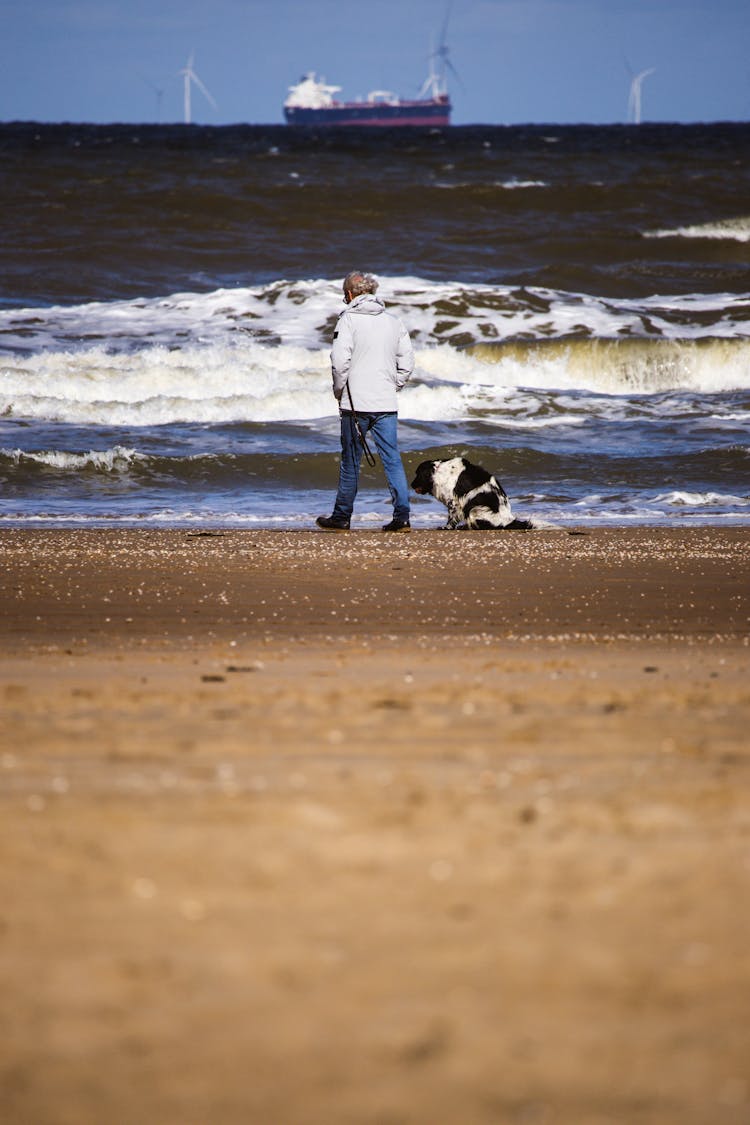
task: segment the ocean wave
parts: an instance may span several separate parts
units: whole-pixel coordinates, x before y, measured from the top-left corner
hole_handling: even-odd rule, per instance
[[[470,355],[486,364],[499,368],[512,385],[583,388],[614,395],[636,394],[660,394],[671,391],[689,390],[704,393],[714,393],[748,386],[747,372],[750,362],[750,340],[705,339],[701,340],[649,340],[631,339],[595,339],[503,344],[486,342],[474,345],[466,349]]]
[[[506,190],[516,190],[532,188],[546,188],[550,186],[549,182],[542,180],[523,180],[511,179],[511,180],[496,182],[496,186],[500,187]]]
[[[675,490],[655,497],[652,502],[656,504],[693,508],[704,507],[735,508],[740,507],[750,507],[750,496],[740,496],[709,491],[704,493]]]
[[[2,374],[15,357],[69,352],[73,364],[82,353],[120,355],[150,347],[178,353],[189,347],[257,345],[327,351],[342,304],[339,281],[319,280],[280,280],[258,287],[215,290],[209,293],[177,293],[166,297],[44,308],[0,309],[0,352],[8,357]],[[631,299],[617,299],[545,288],[438,282],[405,276],[380,278],[380,292],[389,308],[402,317],[418,347],[446,343],[459,347],[493,341],[591,338],[698,339],[708,335],[730,339],[746,335],[750,311],[750,294],[692,294]]]
[[[115,426],[313,420],[336,415],[331,392],[329,350],[335,320],[341,307],[337,283],[329,281],[278,282],[257,289],[221,290],[206,294],[177,294],[169,298],[30,310],[0,310],[0,337],[7,345],[24,326],[23,348],[13,348],[0,360],[0,417]],[[600,403],[562,401],[540,405],[539,393],[581,392],[612,396],[653,395],[676,392],[714,393],[748,387],[750,295],[690,295],[633,301],[597,298],[557,291],[430,282],[417,278],[381,278],[381,291],[389,307],[401,314],[416,342],[416,374],[401,396],[401,416],[424,422],[482,417],[492,424],[540,426],[577,425],[585,414],[603,410]],[[538,395],[523,398],[524,388]]]
[[[200,488],[237,490],[285,487],[308,491],[315,488],[332,487],[337,476],[337,459],[335,453],[305,450],[301,445],[298,452],[286,454],[265,452],[188,454],[176,452],[160,454],[116,447],[95,451],[0,449],[0,473],[6,473],[17,493],[27,487],[33,494],[41,475],[77,478],[84,482],[90,477],[104,474],[118,477],[124,485],[135,489],[165,491]]]
[[[416,349],[416,372],[399,397],[401,418],[427,422],[481,419],[493,425],[535,428],[574,425],[594,416],[613,417],[632,412],[661,414],[693,408],[634,402],[633,396],[658,396],[673,392],[716,393],[746,387],[750,356],[750,340],[647,340],[631,338],[479,343],[459,350],[445,343]],[[336,416],[327,350],[249,342],[244,344],[189,346],[173,351],[158,346],[112,356],[99,347],[80,353],[60,352],[15,359],[0,370],[0,418],[115,426],[161,426],[174,423],[212,424],[311,421]],[[726,420],[737,426],[742,420],[735,408]],[[704,414],[701,425],[711,424]]]
[[[20,449],[0,449],[0,466],[34,466],[62,471],[77,472],[88,470],[108,473],[125,471],[137,461],[145,462],[147,457],[133,449],[116,446],[110,449],[101,451],[92,450],[82,453],[61,451],[57,450],[27,451]]]
[[[146,347],[130,353],[112,355],[98,346],[79,353],[51,353],[14,360],[0,369],[0,416],[72,423],[120,425],[161,425],[177,422],[215,423],[241,421],[267,421],[322,417],[331,413],[331,392],[328,356],[321,352],[295,346],[265,347],[249,341],[243,344],[188,346],[176,351],[160,347]]]
[[[550,187],[549,182],[542,180],[521,180],[512,178],[507,180],[495,180],[490,183],[471,181],[465,181],[451,182],[437,181],[434,186],[440,190],[459,191],[487,192],[489,190],[499,189],[509,191],[546,188]]]
[[[292,282],[280,281],[252,288],[219,289],[209,293],[183,292],[157,298],[20,309],[0,309],[0,347],[7,352],[31,353],[40,348],[61,345],[76,353],[91,348],[103,347],[108,354],[118,354],[146,344],[177,350],[184,344],[223,343],[230,345],[238,340],[258,340],[265,343],[282,342],[289,346],[321,343],[319,325],[331,330],[341,303],[340,283],[298,280]]]
[[[643,233],[643,237],[653,239],[675,238],[698,239],[730,240],[744,243],[750,241],[750,216],[748,216],[679,227],[671,229],[660,229]]]

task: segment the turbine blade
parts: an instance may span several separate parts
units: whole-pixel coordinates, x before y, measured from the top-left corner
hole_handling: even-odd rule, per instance
[[[446,40],[448,26],[450,18],[452,6],[452,2],[449,2],[447,6],[445,17],[443,23],[439,43],[440,41],[441,48],[444,48]]]
[[[460,75],[450,60],[446,57],[444,61],[446,66],[452,73],[457,80],[462,89],[466,89],[465,85]]]
[[[190,76],[195,83],[210,103],[215,109],[218,109],[217,103],[202,81],[195,72],[191,72]]]

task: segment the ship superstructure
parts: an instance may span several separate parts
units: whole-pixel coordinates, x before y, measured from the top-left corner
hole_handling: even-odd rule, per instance
[[[283,108],[286,122],[291,125],[372,126],[449,126],[452,108],[446,82],[446,68],[452,68],[443,36],[440,47],[431,53],[429,74],[417,96],[411,99],[404,99],[387,90],[373,90],[366,97],[351,101],[338,100],[336,96],[342,87],[329,84],[313,72],[306,73],[296,85],[290,86]]]

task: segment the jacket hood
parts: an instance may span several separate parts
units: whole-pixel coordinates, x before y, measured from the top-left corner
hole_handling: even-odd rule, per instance
[[[369,315],[379,315],[385,312],[385,306],[382,299],[373,294],[366,293],[357,297],[347,306],[346,311]]]

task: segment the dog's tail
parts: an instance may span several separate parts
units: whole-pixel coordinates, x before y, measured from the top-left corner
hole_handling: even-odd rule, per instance
[[[574,529],[572,530],[556,523],[539,518],[523,519],[514,518],[509,524],[505,525],[504,530],[535,531],[533,530],[556,531],[563,531],[570,535],[584,535],[588,533]]]

